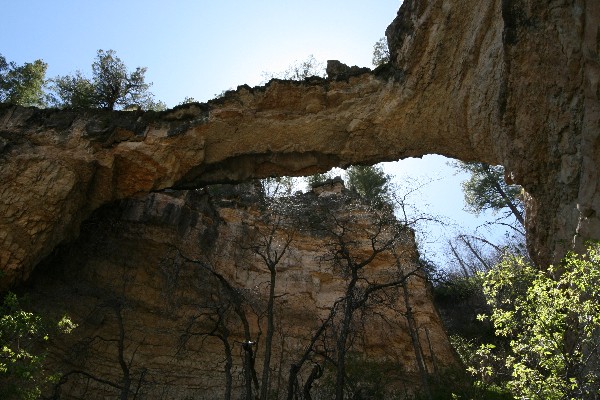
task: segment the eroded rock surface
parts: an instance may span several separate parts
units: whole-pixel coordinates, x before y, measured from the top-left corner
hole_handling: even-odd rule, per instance
[[[81,222],[102,204],[142,193],[169,188],[192,188],[215,182],[239,181],[253,177],[308,174],[354,163],[371,163],[435,153],[468,161],[476,160],[505,165],[508,178],[528,191],[527,212],[528,242],[534,257],[543,264],[552,261],[586,239],[600,239],[600,193],[598,188],[600,159],[599,44],[600,5],[597,1],[487,0],[406,0],[387,32],[393,62],[372,72],[337,66],[335,75],[326,80],[314,78],[299,82],[273,80],[265,87],[252,88],[244,86],[209,104],[186,105],[163,113],[121,112],[81,112],[27,109],[3,106],[0,110],[0,265],[4,287],[27,279],[33,267],[59,243],[76,238]]]
[[[78,326],[73,332],[54,341],[51,348],[52,370],[62,373],[63,379],[57,387],[62,398],[116,398],[124,384],[124,373],[119,359],[126,360],[132,391],[144,398],[190,398],[205,399],[222,398],[225,386],[225,362],[224,337],[232,348],[232,363],[234,399],[243,391],[243,327],[222,287],[205,267],[219,274],[245,298],[242,308],[247,316],[252,341],[258,341],[256,367],[259,373],[262,365],[266,327],[265,312],[269,275],[266,265],[252,250],[263,234],[272,234],[273,251],[279,251],[291,232],[294,237],[277,268],[276,293],[276,332],[272,360],[271,393],[285,394],[290,363],[296,363],[322,322],[327,320],[333,305],[344,297],[349,277],[328,255],[332,242],[326,233],[276,223],[278,218],[267,218],[249,189],[224,188],[215,196],[203,191],[160,193],[138,196],[101,209],[85,222],[79,240],[62,247],[33,273],[29,293],[35,308],[46,316],[61,315],[66,311]],[[419,265],[413,234],[408,228],[389,252],[380,252],[360,275],[373,284],[393,281],[400,272],[408,277],[405,285],[378,292],[364,305],[364,312],[356,312],[351,337],[352,344],[348,364],[366,363],[360,375],[351,375],[355,387],[375,384],[404,393],[412,391],[419,383],[415,351],[407,321],[407,301],[411,311],[427,371],[432,373],[454,364],[455,359]],[[290,204],[318,212],[318,207],[327,207],[349,231],[360,233],[355,237],[346,237],[348,249],[358,258],[371,254],[371,236],[383,240],[388,225],[378,225],[376,215],[352,199],[340,203],[335,198],[349,194],[332,189],[330,196],[307,194],[294,196]],[[335,331],[327,329],[315,347],[323,354],[331,350]],[[322,363],[322,357],[314,354],[301,371],[302,383],[314,363]],[[325,390],[327,377],[315,384],[315,390]]]

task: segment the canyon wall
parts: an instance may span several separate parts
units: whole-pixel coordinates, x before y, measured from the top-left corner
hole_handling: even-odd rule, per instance
[[[435,153],[468,161],[476,160],[505,166],[508,180],[523,185],[527,192],[527,231],[529,247],[535,259],[543,264],[558,259],[567,249],[576,248],[586,239],[600,239],[600,194],[598,190],[600,157],[599,48],[600,3],[593,0],[497,0],[485,2],[474,0],[406,0],[386,32],[392,57],[392,62],[375,70],[330,68],[328,79],[310,78],[300,82],[273,80],[264,87],[242,87],[206,104],[189,104],[162,113],[55,110],[41,110],[9,106],[0,106],[0,265],[3,288],[26,281],[34,267],[60,243],[77,238],[80,225],[96,208],[113,201],[167,188],[187,189],[217,182],[231,182],[276,175],[301,175],[357,163],[372,163]]]
[[[374,257],[361,269],[359,287],[368,288],[406,277],[402,283],[374,292],[368,301],[356,311],[349,341],[348,372],[353,390],[392,390],[402,393],[410,392],[420,385],[415,348],[407,318],[411,317],[427,372],[434,373],[456,362],[419,264],[412,230],[403,228],[388,249],[374,254],[373,248],[383,248],[395,225],[361,204],[356,197],[346,191],[296,195],[286,200],[290,208],[301,212],[293,224],[282,223],[272,206],[266,212],[250,185],[239,188],[226,186],[199,191],[183,191],[142,195],[97,210],[83,225],[78,240],[59,248],[35,270],[29,282],[28,293],[35,310],[47,316],[61,316],[65,311],[78,326],[72,333],[57,338],[50,346],[51,370],[62,373],[62,380],[46,392],[59,394],[61,399],[116,398],[125,385],[125,364],[131,392],[148,399],[222,398],[225,389],[226,345],[230,347],[234,398],[244,390],[244,344],[248,339],[230,296],[219,279],[224,279],[244,301],[242,305],[256,357],[256,368],[260,374],[265,347],[267,298],[269,291],[269,270],[259,253],[281,254],[275,287],[275,326],[270,393],[285,394],[290,365],[297,362],[318,328],[334,314],[300,374],[300,386],[315,363],[325,366],[324,355],[335,356],[334,345],[343,311],[331,314],[332,307],[346,296],[350,276],[334,256],[339,248],[339,237],[357,262]],[[325,376],[313,388],[327,398],[328,388]],[[335,217],[338,224],[322,225],[325,218],[319,211]],[[332,236],[329,231],[343,227],[343,236]]]

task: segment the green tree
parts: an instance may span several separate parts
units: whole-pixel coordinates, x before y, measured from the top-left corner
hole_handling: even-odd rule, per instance
[[[78,71],[74,75],[60,76],[54,79],[54,91],[56,95],[55,102],[59,107],[78,108],[100,108],[112,110],[121,109],[130,105],[135,105],[145,109],[154,109],[158,106],[164,106],[160,102],[156,103],[153,99],[153,95],[149,92],[150,83],[145,82],[146,67],[137,67],[133,72],[129,72],[123,61],[117,56],[115,50],[98,50],[96,59],[92,65],[92,79],[88,78]]]
[[[391,204],[390,197],[390,183],[391,177],[382,170],[381,166],[365,166],[357,165],[350,167],[346,170],[348,185],[351,190],[354,190],[367,200],[370,204],[378,206]]]
[[[504,177],[504,168],[501,166],[492,166],[488,164],[479,162],[466,163],[464,162],[458,162],[455,166],[459,169],[470,174],[470,178],[462,184],[465,197],[466,209],[473,213],[478,214],[486,210],[491,210],[497,212],[506,209],[510,210],[510,212],[522,226],[524,225],[523,210],[523,206],[521,198],[522,188],[517,185],[510,185],[505,182]]]
[[[600,394],[600,245],[596,243],[589,246],[586,255],[569,253],[558,267],[551,267],[546,271],[540,271],[524,261],[522,257],[510,257],[485,275],[484,291],[492,311],[490,317],[497,335],[508,339],[510,344],[509,355],[504,362],[510,373],[507,386],[517,398],[540,399],[596,399]],[[493,348],[487,346],[480,350],[481,355],[491,354]],[[482,371],[480,367],[472,366],[470,371]]]
[[[7,103],[16,104],[24,106],[32,106],[41,107],[45,106],[45,98],[44,87],[46,82],[45,76],[48,65],[41,60],[36,60],[32,63],[26,63],[20,66],[12,62],[7,62],[4,56],[0,55],[0,102]]]
[[[53,80],[54,86],[53,88],[56,95],[60,99],[54,101],[56,105],[63,107],[83,109],[90,108],[96,108],[97,104],[95,100],[95,89],[92,81],[82,75],[81,71],[77,71],[74,75],[68,76],[58,77]]]
[[[59,322],[53,324],[45,320],[39,315],[23,310],[17,296],[13,293],[8,293],[0,309],[0,397],[4,399],[36,399],[40,396],[42,387],[48,382],[58,377],[50,375],[44,368],[45,358],[45,348],[52,334],[60,332],[69,333],[75,326],[67,317],[63,317]]]
[[[177,104],[179,106],[194,103],[199,103],[199,101],[193,97],[189,96],[186,96],[181,102]],[[221,96],[214,96],[217,97],[223,97]]]
[[[375,43],[373,47],[373,51],[372,64],[376,67],[380,66],[389,62],[390,60],[390,54],[386,37],[382,37]]]

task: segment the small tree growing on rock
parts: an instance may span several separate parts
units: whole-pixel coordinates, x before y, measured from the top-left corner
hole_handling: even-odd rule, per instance
[[[123,61],[117,56],[115,50],[98,50],[96,59],[92,65],[92,78],[87,78],[78,70],[74,75],[60,76],[53,79],[54,97],[54,102],[58,107],[75,108],[101,108],[110,110],[121,109],[131,105],[139,106],[143,109],[153,109],[157,107],[162,108],[162,104],[154,102],[153,96],[149,91],[151,84],[145,81],[146,67],[137,67],[133,72],[129,72]]]

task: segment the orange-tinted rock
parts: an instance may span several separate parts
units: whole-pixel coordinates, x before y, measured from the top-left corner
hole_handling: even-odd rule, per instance
[[[99,380],[121,386],[123,373],[118,361],[119,313],[123,320],[124,358],[129,364],[134,387],[140,382],[140,394],[145,398],[217,398],[222,396],[225,383],[223,343],[213,335],[222,331],[215,329],[216,309],[228,305],[221,288],[204,265],[208,265],[222,276],[246,298],[245,307],[253,340],[259,341],[256,368],[261,371],[266,326],[264,313],[269,275],[264,262],[250,250],[258,233],[270,232],[271,225],[264,225],[264,216],[250,187],[212,196],[197,191],[149,194],[99,209],[83,226],[79,240],[62,247],[33,274],[30,295],[37,310],[49,316],[67,313],[78,326],[71,334],[61,337],[51,345],[52,370],[69,376],[61,390],[63,398],[85,398],[115,397],[119,390]],[[273,233],[274,250],[278,250],[292,229],[293,239],[277,267],[275,336],[272,387],[284,393],[290,364],[297,361],[322,320],[326,319],[333,305],[343,297],[348,278],[328,256],[332,238],[323,232],[300,227],[281,225]],[[396,390],[402,381],[412,391],[418,384],[415,351],[408,332],[403,287],[399,285],[377,300],[373,298],[362,312],[356,312],[352,333],[353,347],[349,353],[353,360],[363,360],[393,371],[385,380]],[[415,319],[427,368],[431,372],[455,364],[455,358],[433,303],[423,273],[418,272],[406,280],[410,306]],[[403,275],[419,269],[418,257],[412,233],[408,228],[389,251],[382,252],[360,273],[373,284],[391,281],[401,268]],[[355,258],[368,257],[372,251],[369,233],[381,229],[380,241],[385,238],[387,226],[375,224],[377,216],[355,199],[344,204],[350,207],[329,208],[352,234],[345,239]],[[234,391],[239,394],[243,386],[241,373],[243,365],[241,343],[245,340],[239,320],[229,309],[224,315],[233,352]],[[349,196],[344,192],[325,197],[308,194],[294,196],[293,204],[305,211],[319,211],[312,205],[332,205],[332,197]],[[322,339],[317,346],[322,350],[331,344],[333,331],[329,329]],[[323,362],[315,354],[313,362]]]
[[[372,163],[435,153],[468,161],[476,160],[505,166],[508,179],[526,188],[528,243],[535,259],[543,264],[555,260],[587,239],[600,239],[599,144],[600,120],[599,3],[591,1],[550,6],[543,0],[504,1],[413,0],[405,2],[387,32],[393,62],[372,72],[335,65],[332,79],[311,78],[301,82],[274,80],[264,87],[242,86],[222,98],[205,104],[185,105],[162,113],[40,110],[3,106],[0,110],[0,269],[4,272],[3,287],[25,281],[36,264],[60,243],[77,237],[80,224],[98,207],[111,201],[166,188],[195,188],[212,182],[237,182],[253,177],[308,174],[354,163]]]

